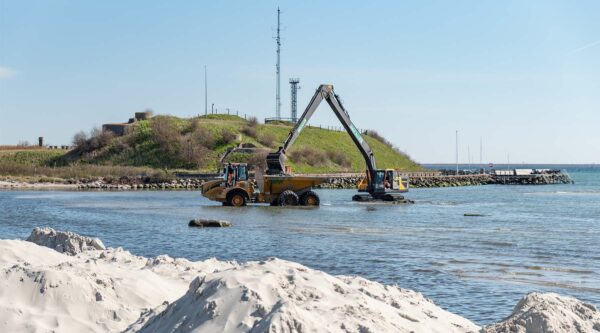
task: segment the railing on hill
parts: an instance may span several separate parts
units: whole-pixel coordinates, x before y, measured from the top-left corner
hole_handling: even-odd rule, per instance
[[[281,117],[279,118],[273,117],[269,117],[271,118],[265,118],[264,120],[265,124],[269,123],[280,122],[285,123],[289,123],[289,125],[293,125],[296,121],[294,119],[290,118],[285,118]],[[341,132],[345,132],[345,129],[341,126],[335,126],[313,125],[309,125],[306,127],[317,128],[332,131]],[[360,129],[356,128],[358,129],[360,133],[364,133],[364,129]]]
[[[228,115],[237,116],[242,118],[242,117],[247,120],[252,117],[252,116],[245,113],[239,113],[239,110],[232,111],[231,109],[227,108],[226,107],[225,111],[221,111],[217,109],[214,110],[207,113],[201,113],[197,115],[199,116],[220,115]]]

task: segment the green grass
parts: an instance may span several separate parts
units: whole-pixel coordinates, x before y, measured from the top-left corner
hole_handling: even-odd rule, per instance
[[[217,161],[228,148],[243,143],[251,144],[257,147],[265,147],[266,137],[273,137],[270,150],[275,151],[283,142],[293,127],[288,123],[258,124],[254,126],[256,133],[253,137],[243,134],[245,128],[251,125],[244,119],[234,115],[224,115],[218,114],[185,119],[169,116],[161,116],[148,120],[140,121],[130,126],[125,136],[115,138],[107,145],[84,155],[57,150],[42,150],[0,151],[0,175],[24,173],[31,174],[40,167],[47,167],[42,170],[47,176],[64,175],[80,175],[87,172],[97,175],[105,171],[111,174],[123,172],[129,175],[136,172],[151,173],[155,171],[164,173],[173,170],[188,170],[213,172],[217,170]],[[347,133],[328,130],[307,126],[288,152],[288,158],[297,151],[312,152],[326,158],[315,165],[308,164],[306,158],[295,162],[291,157],[286,161],[295,173],[363,172],[365,168],[365,161]],[[203,150],[201,167],[192,168],[185,164],[180,155],[170,155],[165,152],[165,146],[156,141],[153,124],[158,119],[165,119],[174,130],[173,146],[180,146],[185,144],[195,131],[204,131],[213,143],[210,149]],[[364,135],[374,152],[378,168],[392,168],[407,171],[418,171],[424,169],[405,155],[374,138]],[[341,166],[328,157],[334,152],[343,152],[348,163]],[[234,153],[229,156],[229,161],[244,162],[252,157],[248,154]],[[222,141],[225,132],[235,135],[236,139],[228,143]],[[62,166],[64,171],[55,170]],[[112,168],[117,166],[125,169]]]
[[[0,162],[5,163],[12,163],[31,166],[52,166],[56,165],[58,160],[68,152],[64,150],[57,150],[39,149],[31,150],[27,150],[6,150],[4,151],[0,150]]]

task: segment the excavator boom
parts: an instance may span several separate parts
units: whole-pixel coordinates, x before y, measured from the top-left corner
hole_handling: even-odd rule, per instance
[[[373,152],[371,147],[351,121],[348,113],[343,106],[340,99],[334,92],[332,85],[321,85],[316,91],[307,107],[298,121],[288,135],[284,143],[277,151],[267,155],[267,175],[281,175],[285,174],[285,155],[287,151],[298,137],[322,101],[325,100],[331,108],[336,116],[359,150],[365,161],[367,168],[367,173],[366,177],[359,186],[359,192],[368,192],[368,194],[358,194],[353,196],[353,200],[358,201],[385,200],[383,201],[409,202],[399,193],[408,191],[408,185],[404,186],[396,170],[377,170]]]
[[[280,174],[284,173],[285,167],[285,154],[297,138],[320,104],[324,100],[328,103],[336,116],[350,136],[365,160],[369,174],[372,178],[376,165],[372,149],[351,121],[347,111],[344,108],[338,96],[334,93],[332,85],[320,85],[313,96],[310,102],[284,142],[277,152],[271,153],[267,156],[267,174]]]

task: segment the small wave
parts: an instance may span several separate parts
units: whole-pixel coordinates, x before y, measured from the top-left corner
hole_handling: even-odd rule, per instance
[[[14,197],[17,199],[52,199],[58,197],[58,195],[54,194],[40,194],[32,195],[34,194],[30,194],[28,195],[19,195]]]
[[[497,247],[511,247],[516,246],[516,244],[508,242],[496,241],[481,241],[478,243],[485,245],[489,245]]]
[[[436,266],[438,267],[442,266],[445,266],[445,264],[438,262],[432,261],[428,263],[432,266]]]
[[[534,276],[539,277],[543,277],[543,274],[532,272],[513,272],[511,273],[517,275]]]
[[[551,191],[547,192],[526,192],[522,194],[529,195],[547,195],[545,196],[554,195],[580,195],[584,196],[591,195],[600,195],[600,191]]]
[[[420,268],[418,269],[414,269],[410,270],[413,272],[422,273],[441,273],[438,270],[434,269],[428,269]]]
[[[449,262],[447,263],[458,264],[468,264],[472,263],[472,261],[460,260],[455,259],[451,259],[447,261]]]
[[[504,281],[522,283],[558,288],[566,289],[596,293],[600,293],[600,288],[569,284],[570,283],[563,283],[543,280],[533,279],[529,279],[524,277],[510,276],[498,276],[478,275],[460,274],[456,274],[462,278],[471,279],[477,279],[497,281]]]
[[[592,274],[595,272],[590,270],[573,269],[569,268],[549,267],[539,266],[535,265],[537,266],[524,266],[525,269],[539,271],[546,271],[561,272],[565,273],[582,274]]]

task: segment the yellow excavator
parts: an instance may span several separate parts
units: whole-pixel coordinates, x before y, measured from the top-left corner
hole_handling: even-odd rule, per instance
[[[202,187],[202,194],[209,199],[221,202],[225,205],[236,206],[244,206],[247,202],[268,203],[275,205],[319,205],[320,200],[317,194],[312,191],[313,187],[326,181],[328,177],[291,175],[285,164],[285,154],[297,138],[322,101],[325,100],[350,136],[366,162],[366,175],[358,184],[358,193],[351,198],[355,201],[379,201],[410,202],[401,194],[408,191],[408,180],[402,178],[396,169],[377,169],[374,155],[372,149],[351,121],[339,98],[333,91],[333,86],[324,84],[319,86],[301,117],[290,132],[283,145],[277,151],[267,155],[267,169],[264,175],[262,170],[258,170],[254,182],[248,179],[247,165],[242,163],[229,163],[225,165],[222,178],[205,183]]]
[[[348,113],[344,108],[339,98],[334,92],[333,85],[324,84],[319,86],[306,109],[294,127],[289,134],[282,147],[276,152],[267,155],[267,174],[283,174],[285,169],[285,153],[295,141],[316,110],[320,103],[324,100],[328,103],[336,116],[359,150],[365,161],[367,169],[366,175],[358,185],[359,194],[354,195],[352,199],[355,201],[376,201],[374,200],[386,201],[407,202],[401,194],[408,191],[408,180],[403,180],[398,171],[391,169],[377,169],[374,155],[372,149],[351,121]]]

